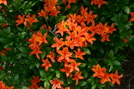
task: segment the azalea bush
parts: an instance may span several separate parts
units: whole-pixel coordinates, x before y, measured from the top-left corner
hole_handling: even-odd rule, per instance
[[[121,51],[126,47],[130,47],[134,51],[134,38],[133,34],[134,9],[134,5],[132,0],[29,0],[0,0],[0,65],[0,88],[5,89],[65,89],[110,89],[116,85],[120,85],[121,78],[123,77],[123,72],[122,63],[126,56],[122,55]]]

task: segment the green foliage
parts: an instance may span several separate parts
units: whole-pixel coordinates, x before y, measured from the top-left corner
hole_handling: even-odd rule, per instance
[[[91,70],[94,65],[99,64],[103,66],[103,68],[107,68],[107,73],[114,73],[117,69],[121,74],[123,70],[122,65],[122,61],[127,57],[122,55],[121,51],[126,47],[130,47],[134,51],[134,32],[133,30],[134,26],[134,22],[129,21],[132,16],[129,14],[134,11],[134,5],[132,0],[105,0],[108,4],[103,4],[99,9],[97,4],[95,5],[91,5],[91,0],[77,0],[76,3],[71,3],[71,8],[66,8],[69,3],[63,4],[62,0],[58,0],[57,6],[60,6],[59,12],[57,16],[50,15],[42,17],[39,16],[40,10],[44,10],[44,0],[7,0],[8,5],[0,4],[1,8],[0,9],[0,67],[3,67],[3,70],[0,70],[0,80],[7,84],[9,86],[14,86],[15,89],[30,89],[27,87],[31,86],[32,76],[39,76],[41,82],[37,84],[47,89],[51,89],[52,85],[49,81],[57,78],[61,81],[64,82],[63,87],[69,87],[72,89],[88,89],[89,87],[92,89],[105,89],[109,86],[113,87],[113,85],[109,82],[102,84],[99,82],[99,78],[93,76],[94,72]],[[68,19],[69,14],[75,14],[80,15],[81,6],[84,6],[84,8],[88,8],[87,12],[92,11],[93,13],[98,15],[94,20],[96,26],[100,22],[103,24],[108,23],[108,27],[114,22],[114,28],[117,30],[111,33],[108,33],[110,41],[101,42],[102,36],[96,35],[93,37],[97,40],[92,42],[94,44],[87,43],[87,47],[74,47],[74,49],[69,48],[69,52],[70,52],[74,55],[70,58],[75,59],[77,63],[82,63],[78,67],[82,73],[81,75],[85,79],[79,79],[78,85],[75,85],[76,81],[72,79],[77,70],[73,71],[72,74],[73,77],[66,77],[66,73],[59,70],[65,67],[64,62],[59,62],[57,58],[61,56],[56,49],[52,46],[55,42],[53,38],[57,37],[58,39],[63,38],[65,42],[68,39],[64,39],[70,34],[65,34],[64,36],[60,36],[60,34],[55,32],[58,31],[57,24]],[[47,32],[46,40],[49,42],[45,43],[45,42],[40,45],[39,46],[41,52],[39,55],[41,59],[37,59],[37,54],[32,54],[33,50],[34,49],[30,49],[30,44],[32,44],[30,40],[39,30],[43,36]],[[18,15],[25,15],[25,19],[31,15],[35,15],[35,19],[39,22],[33,22],[32,26],[28,25],[31,21],[24,22],[16,26],[18,18],[17,19]],[[75,58],[75,53],[74,52],[79,48],[87,54],[83,56],[85,60],[81,60],[80,58]],[[43,59],[48,59],[52,66],[48,68],[47,72],[44,67],[40,66],[44,63],[40,60]],[[49,52],[54,52],[54,59],[47,56],[51,53]],[[2,53],[6,48],[11,48],[2,55]],[[92,25],[91,22],[86,26],[89,27]],[[42,28],[45,23],[47,27]],[[125,38],[128,42],[123,42]],[[6,23],[6,27],[2,25]],[[40,40],[40,38],[36,38],[36,40]],[[77,25],[81,26],[79,22]],[[56,61],[54,62],[51,60],[53,59]],[[52,12],[48,12],[49,15]],[[73,22],[77,24],[77,21]],[[64,45],[65,48],[68,45]],[[35,42],[32,40],[33,44]],[[45,37],[42,39],[45,40]],[[70,28],[74,30],[76,29]],[[64,48],[60,48],[61,50]],[[48,28],[51,27],[52,29]],[[57,8],[59,7],[54,7]],[[67,63],[70,64],[72,63]]]

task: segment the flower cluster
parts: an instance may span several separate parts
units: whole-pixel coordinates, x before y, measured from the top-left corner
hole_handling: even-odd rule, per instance
[[[91,70],[95,72],[93,75],[93,77],[97,77],[101,79],[100,82],[102,84],[103,84],[108,81],[112,83],[113,84],[118,83],[116,84],[120,85],[120,81],[119,80],[123,75],[124,74],[118,75],[118,71],[117,69],[115,73],[108,73],[110,74],[106,73],[106,68],[101,68],[99,64],[96,65],[95,64]]]
[[[40,58],[39,53],[42,53],[41,49],[40,51],[41,45],[43,43],[48,43],[46,39],[47,35],[47,34],[46,32],[43,36],[42,33],[39,31],[35,33],[31,36],[33,37],[28,40],[28,41],[32,43],[28,46],[33,50],[30,54],[32,54],[30,55],[36,54],[36,56],[39,60]]]

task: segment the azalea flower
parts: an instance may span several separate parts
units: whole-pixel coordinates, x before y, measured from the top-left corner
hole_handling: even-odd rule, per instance
[[[55,80],[50,80],[50,82],[52,85],[52,89],[61,88],[61,84],[65,84],[64,83],[60,81],[60,80],[56,78]]]

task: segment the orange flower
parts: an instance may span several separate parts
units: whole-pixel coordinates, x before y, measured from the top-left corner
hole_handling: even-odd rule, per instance
[[[68,47],[64,47],[62,51],[58,50],[56,51],[61,55],[58,59],[58,61],[63,61],[64,60],[68,62],[70,61],[70,58],[68,57],[72,57],[72,53],[70,51],[69,53]]]
[[[97,39],[93,38],[94,34],[85,33],[84,35],[85,35],[87,41],[90,42],[91,46],[93,43],[93,41],[97,41],[95,40]]]
[[[109,77],[110,77],[109,74],[106,73],[106,68],[101,68],[99,64],[96,65],[95,64],[91,70],[95,72],[93,75],[93,77],[96,77],[101,78],[100,83],[103,84],[108,81],[111,81]]]
[[[32,82],[36,83],[40,82],[40,81],[39,77],[33,76],[33,78]]]
[[[109,36],[110,35],[104,34],[102,36],[101,42],[108,41],[110,41]]]
[[[52,66],[48,60],[49,59],[44,60],[43,58],[42,61],[44,64],[41,65],[41,67],[45,67],[45,70],[48,71],[48,68],[51,67],[52,67]]]
[[[52,62],[55,62],[54,58],[55,60],[55,57],[54,52],[49,52],[51,53],[46,56],[51,59]]]
[[[75,60],[71,60],[69,65],[67,66],[71,67],[71,68],[74,72],[75,70],[79,71],[79,70],[78,66],[82,63],[76,63],[76,61]]]
[[[60,81],[60,80],[56,78],[56,79],[52,81],[51,79],[50,82],[52,85],[53,83],[52,89],[61,88],[61,84],[65,84],[64,83]]]
[[[40,21],[35,19],[35,15],[30,16],[29,14],[27,18],[25,18],[25,21],[29,22],[30,26],[32,26],[33,22],[38,22]]]
[[[31,36],[33,37],[29,39],[29,43],[30,42],[34,44],[37,44],[39,47],[44,41],[44,43],[48,43],[46,39],[47,35],[47,34],[46,32],[43,36],[42,33],[39,31],[35,33]]]
[[[110,77],[109,75],[111,74],[104,73],[104,74],[101,78],[100,83],[103,84],[108,81],[111,82]]]
[[[130,12],[131,17],[132,16],[129,21],[131,22],[134,21],[134,12]]]
[[[76,3],[77,0],[68,0],[68,5],[66,6],[67,0],[64,0],[62,1],[64,4],[67,8],[68,9],[72,8],[71,7],[70,3],[71,4],[72,3]]]
[[[76,86],[78,83],[79,79],[84,79],[84,77],[80,75],[83,73],[80,71],[81,72],[76,72],[74,76],[75,77],[71,79],[76,81]]]
[[[59,0],[44,0],[45,4],[44,5],[44,10],[47,11],[45,12],[50,14],[48,15],[57,16],[58,12],[59,13],[61,12],[57,10],[61,9],[60,8],[60,6],[56,6],[56,5],[58,1]]]
[[[29,46],[33,51],[29,54],[31,55],[36,54],[36,56],[39,60],[40,58],[39,53],[43,53],[42,52],[39,47],[38,45],[34,44],[30,44]]]
[[[110,75],[111,80],[112,78],[112,84],[116,83],[115,82],[119,85],[120,85],[120,83],[119,79],[124,76],[122,75],[124,74],[118,75],[118,71],[116,70],[117,71],[113,74],[112,72]]]
[[[88,25],[91,21],[93,23],[95,18],[99,15],[94,14],[96,15],[93,15],[91,9],[89,13],[90,14],[85,14],[84,16],[87,21],[87,23]]]
[[[5,56],[6,54],[6,53],[11,49],[7,47],[7,49],[6,47],[3,51],[2,49],[2,52],[0,52],[1,55]]]
[[[7,87],[9,86],[5,86],[7,85],[2,82],[4,81],[0,81],[0,89],[13,89],[14,87],[15,86]]]
[[[16,26],[21,25],[19,24],[24,24],[25,20],[25,15],[20,16],[22,15],[18,15],[18,19],[20,19],[15,21],[17,23]]]
[[[42,10],[38,13],[39,17],[45,17],[47,13],[43,10]]]
[[[66,65],[65,68],[60,69],[60,71],[65,72],[66,72],[66,76],[67,78],[72,71],[73,73],[73,69],[68,65]]]
[[[95,72],[93,75],[93,77],[97,77],[102,78],[106,73],[106,68],[101,68],[99,64],[96,65],[95,64],[91,70]]]
[[[125,37],[123,40],[124,43],[127,43],[128,41],[127,37],[126,39]]]
[[[107,4],[107,2],[102,0],[91,0],[91,5],[94,5],[92,4],[97,5],[98,3],[98,8],[100,8],[102,4]]]
[[[82,52],[80,49],[79,47],[77,51],[73,51],[75,52],[75,56],[76,58],[80,58],[80,59],[84,60],[83,55],[87,54],[85,53],[87,52]]]
[[[7,5],[7,1],[5,0],[0,0],[0,4],[4,3],[2,4]]]
[[[68,36],[66,37],[67,41],[65,41],[65,45],[66,45],[72,49],[74,49],[75,46],[79,47],[77,46],[79,46],[77,42],[76,43],[76,39],[72,39],[70,38],[72,37]]]
[[[67,23],[63,20],[62,22],[57,24],[58,31],[57,29],[56,33],[60,33],[62,37],[65,31],[66,33],[68,30],[66,27]]]
[[[63,40],[62,42],[63,38],[58,39],[57,37],[54,37],[54,41],[57,43],[51,45],[53,46],[50,47],[56,47],[57,50],[59,50],[64,44]]]
[[[1,27],[5,27],[9,24],[5,23],[4,23],[1,25]]]

